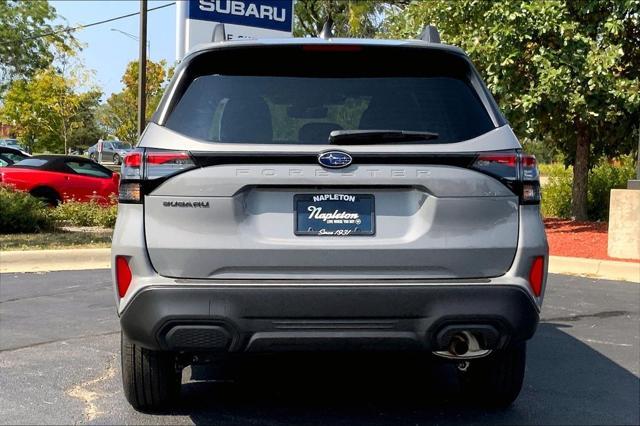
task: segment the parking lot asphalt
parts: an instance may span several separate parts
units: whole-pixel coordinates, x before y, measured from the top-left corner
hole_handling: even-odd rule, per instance
[[[119,327],[115,312],[109,270],[0,275],[0,424],[125,423],[136,424],[493,424],[640,424],[640,284],[555,275],[550,276],[542,318],[537,334],[529,343],[528,361],[524,388],[517,402],[507,411],[489,411],[459,401],[452,365],[427,363],[424,357],[411,356],[357,357],[318,355],[294,359],[281,357],[254,361],[242,366],[244,381],[212,380],[220,375],[209,367],[185,368],[181,398],[173,412],[165,415],[149,415],[136,412],[126,403],[121,390],[119,359]]]

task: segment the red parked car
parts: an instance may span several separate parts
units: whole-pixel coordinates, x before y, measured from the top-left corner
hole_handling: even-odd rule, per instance
[[[10,185],[20,190],[26,191],[54,206],[67,200],[88,201],[94,200],[102,204],[109,204],[118,193],[119,175],[93,161],[86,158],[73,156],[38,155],[28,158],[6,167],[0,168],[0,183]]]

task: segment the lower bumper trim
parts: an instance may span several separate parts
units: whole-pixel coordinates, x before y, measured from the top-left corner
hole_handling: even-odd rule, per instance
[[[489,327],[497,331],[496,341],[491,344],[499,348],[511,339],[526,340],[534,334],[539,318],[536,306],[530,295],[520,287],[505,285],[455,285],[396,286],[332,286],[328,287],[254,286],[223,287],[183,285],[146,287],[135,295],[122,313],[120,321],[123,331],[134,343],[151,349],[193,352],[220,352],[340,351],[417,350],[433,351],[442,349],[442,331],[452,327]]]

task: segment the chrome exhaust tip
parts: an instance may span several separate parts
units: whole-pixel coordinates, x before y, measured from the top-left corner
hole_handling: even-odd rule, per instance
[[[460,333],[453,336],[449,344],[448,350],[452,355],[457,356],[464,356],[469,350],[469,339],[465,333]]]
[[[433,354],[437,356],[449,359],[468,359],[481,358],[488,355],[492,352],[490,349],[485,349],[481,348],[479,341],[470,331],[463,331],[453,335],[450,340],[446,351],[434,351]]]

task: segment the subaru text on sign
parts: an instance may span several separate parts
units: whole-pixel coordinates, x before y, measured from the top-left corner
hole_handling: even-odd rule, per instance
[[[177,2],[176,43],[176,57],[179,61],[186,53],[197,45],[214,41],[217,27],[223,25],[225,38],[230,40],[291,37],[293,30],[293,0],[188,0]]]

